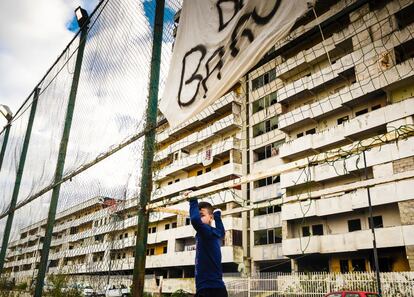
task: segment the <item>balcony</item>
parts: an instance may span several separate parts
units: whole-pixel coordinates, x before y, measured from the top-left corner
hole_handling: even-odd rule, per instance
[[[154,178],[157,181],[161,180],[167,177],[172,174],[182,171],[184,171],[194,166],[202,163],[205,154],[203,152],[199,154],[189,155],[178,160],[157,172]],[[229,138],[228,140],[220,142],[215,143],[212,145],[211,154],[213,158],[219,155],[229,151],[233,149],[240,149],[240,140],[236,138]]]
[[[234,163],[229,163],[202,175],[188,178],[170,185],[168,185],[160,189],[156,190],[152,198],[152,199],[156,199],[169,196],[175,195],[184,190],[197,188],[201,188],[230,178],[237,176],[241,176],[242,172],[242,165]]]
[[[167,140],[171,137],[175,137],[181,133],[183,129],[187,130],[190,128],[194,127],[198,124],[199,126],[202,122],[202,120],[205,122],[209,121],[212,116],[216,116],[221,112],[225,110],[231,110],[231,106],[228,108],[225,107],[235,102],[239,104],[241,103],[240,98],[233,92],[226,95],[215,102],[209,107],[204,110],[197,116],[189,120],[184,123],[173,129],[169,128],[159,133],[157,133],[156,138],[157,143],[161,143]]]
[[[250,229],[253,231],[261,230],[266,229],[271,229],[277,227],[281,227],[282,222],[281,219],[281,212],[276,212],[278,213],[274,213],[265,215],[256,216],[252,217],[251,222]]]
[[[186,149],[198,144],[199,142],[206,141],[220,133],[225,133],[223,132],[229,131],[236,127],[241,127],[241,118],[235,114],[231,114],[215,122],[211,125],[197,132],[193,133],[174,143],[162,150],[156,152],[155,156],[155,160],[162,160],[168,157],[168,155],[173,153],[179,150]]]
[[[286,259],[287,258],[283,255],[282,244],[278,243],[280,244],[273,244],[265,245],[253,246],[251,256],[254,261],[276,260],[282,259]]]
[[[352,192],[332,197],[292,203],[286,203],[282,205],[282,220],[285,221],[299,219],[306,217],[311,217],[315,216],[320,217],[347,212],[351,212],[355,210],[368,207],[368,203],[367,190],[363,187]],[[414,194],[412,190],[414,187],[414,179],[405,179],[388,183],[380,184],[370,188],[372,205],[375,206],[392,203],[396,203],[409,200],[414,199]],[[305,214],[303,211],[304,207],[306,210]]]
[[[119,240],[107,241],[99,243],[91,243],[80,246],[70,250],[68,249],[53,253],[50,254],[50,260],[59,259],[63,257],[71,257],[109,250],[113,250],[122,249],[128,247],[135,247],[136,236],[131,236]],[[148,234],[148,243],[153,244],[165,241],[174,240],[178,238],[195,236],[195,231],[191,225],[187,225],[171,229],[157,232],[152,234]],[[223,222],[226,230],[242,230],[242,218],[224,217]],[[122,230],[137,224],[136,216],[123,221],[116,225],[118,226],[110,230]],[[86,235],[82,234],[78,235],[83,238],[90,237],[99,233],[98,232]],[[67,238],[66,242],[72,241],[68,239]],[[79,240],[77,237],[74,241]]]
[[[280,183],[271,184],[271,185],[255,188],[253,189],[251,195],[251,201],[255,203],[273,198],[280,197],[282,196],[282,192],[281,190]]]
[[[401,102],[383,107],[352,119],[347,122],[312,135],[307,135],[287,142],[280,147],[279,154],[281,158],[293,158],[299,156],[300,154],[318,151],[326,147],[346,141],[351,142],[348,140],[356,137],[364,132],[384,126],[388,123],[410,116],[414,114],[414,97]]]
[[[295,98],[300,94],[307,92],[312,92],[312,90],[319,89],[324,85],[328,83],[332,83],[336,80],[343,80],[343,76],[348,76],[352,75],[352,71],[354,66],[353,61],[353,54],[349,54],[337,60],[336,63],[331,66],[330,65],[316,72],[309,76],[305,76],[297,80],[286,85],[277,91],[277,97],[279,103],[284,103],[289,101]]]
[[[330,164],[323,164],[310,167],[307,175],[303,174],[303,169],[288,172],[281,174],[281,188],[284,189],[295,186],[301,185],[308,182],[318,182],[342,176],[349,175],[350,173],[364,168],[363,158],[358,155],[354,155],[346,159]],[[367,167],[369,167],[377,165],[412,156],[414,155],[414,137],[411,137],[403,141],[400,141],[397,146],[393,143],[385,144],[380,147],[375,147],[366,152]]]
[[[372,249],[372,235],[371,230],[362,230],[341,234],[337,234],[307,237],[288,239],[283,240],[283,254],[287,256],[292,256],[301,254],[324,253],[355,252],[361,250]],[[378,248],[386,248],[414,245],[414,225],[407,225],[405,226],[400,226],[381,228],[375,229]]]
[[[414,60],[410,59],[401,64],[395,65],[384,71],[379,71],[377,66],[374,68],[361,69],[357,76],[361,73],[366,72],[376,72],[371,74],[366,78],[352,85],[344,88],[338,92],[311,104],[303,106],[281,115],[279,119],[279,128],[284,131],[290,131],[302,125],[319,119],[334,111],[344,107],[348,103],[357,99],[361,99],[372,94],[376,91],[413,76],[411,69],[414,67]],[[410,39],[409,30],[413,30],[414,26],[411,25],[403,30],[394,32],[395,40],[399,40],[401,43]],[[379,46],[383,47],[383,40],[379,40],[367,47],[372,47],[371,52],[376,53],[375,46]],[[389,45],[385,48],[393,48],[392,38],[390,38]],[[355,56],[353,60],[360,61],[360,57]],[[368,55],[364,55],[364,59],[369,59]],[[364,48],[364,51],[368,52],[369,48]]]
[[[170,267],[173,266],[185,266],[194,265],[195,255],[195,250],[190,250],[192,251],[175,252],[171,254],[169,253],[160,255],[152,256],[148,256],[146,262],[146,268]],[[243,251],[241,247],[231,246],[224,246],[221,248],[222,256],[222,263],[241,263],[243,259]]]

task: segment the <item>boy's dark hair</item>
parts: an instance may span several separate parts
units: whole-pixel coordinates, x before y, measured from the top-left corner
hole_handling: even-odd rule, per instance
[[[211,204],[207,202],[199,202],[198,205],[199,210],[203,209],[207,209],[210,215],[211,214],[213,213],[213,208]]]

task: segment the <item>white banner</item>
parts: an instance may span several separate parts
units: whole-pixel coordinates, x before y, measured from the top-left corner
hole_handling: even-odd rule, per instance
[[[287,35],[298,17],[302,16],[306,12],[308,0],[184,0],[179,22],[175,44],[167,81],[162,99],[160,103],[160,109],[167,119],[171,127],[175,127],[197,114],[225,94],[244,75],[256,64],[273,45]]]

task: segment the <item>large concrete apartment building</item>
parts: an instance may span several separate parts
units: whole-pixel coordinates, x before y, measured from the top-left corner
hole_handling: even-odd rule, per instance
[[[406,271],[414,268],[414,136],[397,141],[389,140],[366,151],[366,167],[360,149],[378,143],[381,135],[390,135],[397,129],[408,131],[414,127],[414,3],[410,1],[321,1],[295,24],[290,36],[278,44],[226,95],[195,118],[172,130],[167,123],[158,130],[153,200],[168,201],[189,190],[197,191],[229,180],[256,175],[274,169],[274,175],[206,195],[205,199],[223,210],[226,235],[222,248],[224,272],[305,271],[330,271],[334,272],[369,271],[373,269],[372,237],[369,220],[368,187],[371,201],[381,271]],[[50,256],[49,273],[55,272],[79,275],[131,275],[133,267],[136,221],[136,200],[121,202],[114,197],[95,197],[59,214],[56,223]],[[160,211],[152,214],[148,231],[147,273],[170,279],[192,278],[194,273],[194,232],[185,213]],[[9,276],[32,278],[39,261],[45,221],[21,229],[19,240],[10,243],[5,268]],[[322,161],[321,156],[332,150],[344,153],[340,157]],[[179,203],[168,208],[188,211],[187,203]]]

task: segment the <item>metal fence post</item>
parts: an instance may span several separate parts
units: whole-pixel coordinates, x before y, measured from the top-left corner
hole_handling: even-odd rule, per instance
[[[11,124],[12,123],[8,122],[4,129],[5,129],[5,134],[4,139],[0,153],[0,170],[1,170],[4,157],[8,141],[11,125]]]
[[[16,205],[20,189],[20,186],[24,169],[28,148],[30,141],[31,133],[36,112],[39,93],[40,89],[36,87],[34,94],[33,101],[31,107],[28,123],[24,138],[22,149],[17,171],[16,176],[14,187],[9,207],[10,213],[8,214],[6,223],[3,235],[3,239],[0,254],[0,275],[3,271],[6,254],[11,230],[14,217],[14,209]],[[10,124],[9,127],[10,130]]]
[[[54,183],[58,182],[62,179],[67,149],[68,141],[70,133],[77,92],[85,45],[88,32],[88,26],[86,22],[81,29],[80,40],[76,59],[76,63],[72,83],[68,104],[64,128],[60,144],[56,170],[55,169]],[[37,297],[41,297],[44,283],[51,241],[53,228],[55,221],[57,207],[60,190],[60,184],[53,188],[48,215],[47,223],[43,245],[41,253],[41,256],[34,296]]]
[[[158,92],[162,42],[163,26],[165,0],[156,0],[156,7],[153,40],[149,88],[149,96],[146,114],[146,133],[144,143],[143,164],[141,177],[139,201],[138,202],[138,223],[133,275],[132,295],[135,297],[143,297],[145,277],[145,268],[147,241],[147,233],[149,213],[146,208],[152,191],[152,168],[154,152],[155,134],[155,130],[157,118]]]

